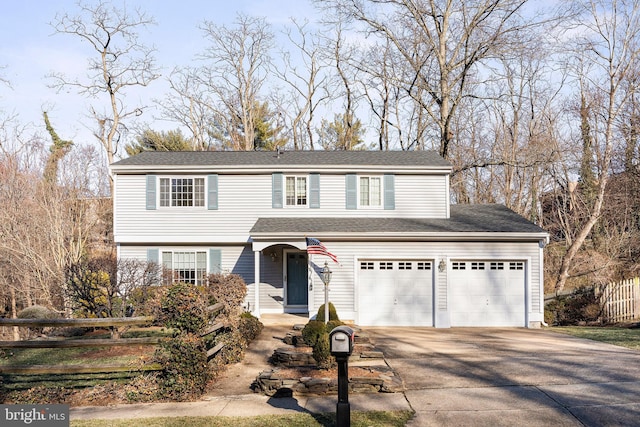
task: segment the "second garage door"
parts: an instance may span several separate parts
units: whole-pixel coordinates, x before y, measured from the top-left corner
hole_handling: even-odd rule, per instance
[[[433,267],[432,260],[361,260],[359,264],[358,278],[359,310],[358,323],[363,326],[433,326]]]
[[[460,260],[452,262],[449,280],[449,305],[451,317],[451,326],[525,326],[526,322],[525,285],[525,263],[521,261],[470,261]]]

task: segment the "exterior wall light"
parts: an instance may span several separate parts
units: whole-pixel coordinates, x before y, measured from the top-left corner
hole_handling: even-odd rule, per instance
[[[446,263],[447,262],[443,259],[441,259],[438,265],[438,269],[441,273],[445,271],[447,266]]]

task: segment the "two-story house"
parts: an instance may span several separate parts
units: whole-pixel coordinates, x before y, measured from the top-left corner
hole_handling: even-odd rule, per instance
[[[538,326],[543,320],[543,251],[548,233],[502,205],[450,205],[449,180],[451,165],[432,151],[335,151],[219,152],[146,152],[114,163],[111,168],[115,183],[114,202],[114,235],[119,257],[154,261],[173,271],[175,279],[200,284],[208,273],[229,272],[241,275],[248,285],[247,308],[255,314],[293,312],[315,314],[324,300],[324,287],[319,273],[327,260],[333,273],[328,294],[341,317],[361,325],[482,326]],[[318,238],[340,263],[322,255],[307,253],[306,237]]]

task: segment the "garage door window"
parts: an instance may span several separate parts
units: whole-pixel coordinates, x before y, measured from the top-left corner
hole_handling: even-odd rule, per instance
[[[374,263],[372,262],[361,262],[360,265],[360,269],[363,270],[374,270]]]
[[[429,262],[418,262],[417,265],[417,269],[420,270],[431,270],[431,263]]]
[[[401,270],[411,270],[412,268],[412,263],[410,262],[399,262],[398,265],[398,269]]]
[[[485,268],[485,263],[483,262],[472,262],[471,265],[471,270],[484,270]]]
[[[509,264],[510,270],[523,270],[524,268],[524,263],[522,262],[510,262]]]
[[[393,268],[393,263],[391,262],[380,262],[379,266],[380,270],[392,270]]]
[[[452,262],[452,269],[455,270],[465,270],[466,268],[466,263],[464,262]]]
[[[504,270],[504,263],[502,262],[491,262],[490,265],[490,269],[493,270]]]

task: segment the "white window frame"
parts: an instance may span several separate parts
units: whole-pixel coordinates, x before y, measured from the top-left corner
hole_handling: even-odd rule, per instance
[[[184,282],[199,285],[205,284],[208,269],[207,262],[207,252],[199,250],[184,250],[160,250],[160,256],[163,269],[172,273],[170,276],[165,275],[165,280],[171,280],[172,283]],[[180,272],[192,271],[193,274],[185,280],[185,275]],[[194,256],[192,260],[180,260],[180,257],[190,256]],[[193,268],[186,268],[185,262],[193,265]],[[175,265],[181,262],[183,265]]]
[[[158,183],[158,206],[161,208],[206,208],[207,186],[205,177],[199,176],[160,176]],[[181,205],[173,204],[177,201],[174,197],[174,180],[191,180],[191,199],[192,205]],[[200,183],[201,185],[201,191],[197,191]],[[199,184],[196,180],[200,180]]]
[[[284,177],[283,206],[289,208],[309,207],[309,181],[308,176],[294,175],[285,175]],[[293,179],[294,185],[292,197],[293,197],[293,203],[289,203],[289,191],[288,182]],[[304,187],[302,188],[299,183],[304,179]]]
[[[383,209],[383,181],[382,176],[359,175],[357,180],[358,192],[358,207],[368,209]],[[378,192],[376,195],[371,184],[372,180],[378,181]],[[367,181],[366,188],[363,184],[363,181]]]

